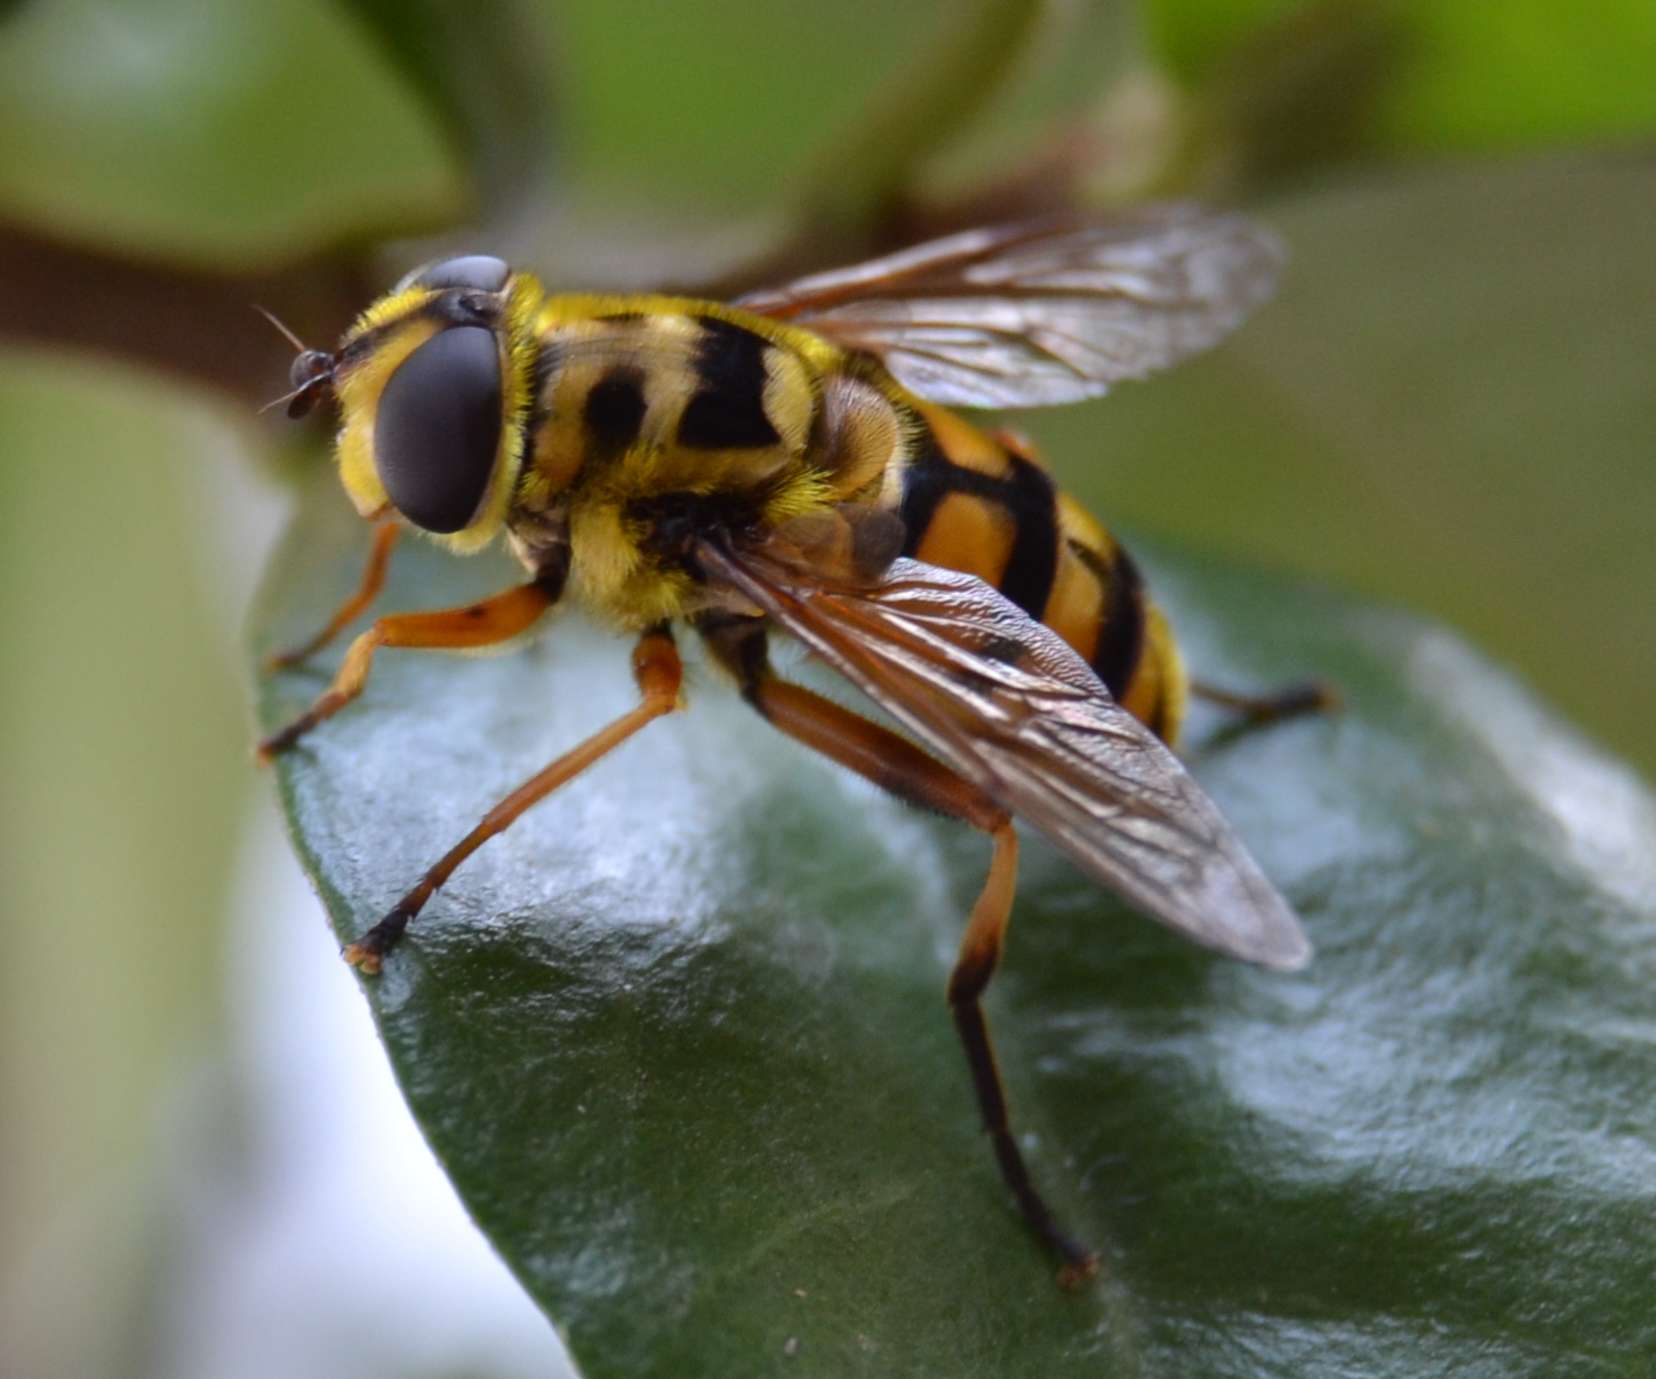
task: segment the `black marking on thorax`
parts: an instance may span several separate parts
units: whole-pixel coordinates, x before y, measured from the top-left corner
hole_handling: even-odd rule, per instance
[[[589,390],[583,404],[583,418],[592,457],[606,461],[620,455],[638,440],[647,409],[644,370],[636,365],[620,364],[609,369]]]
[[[721,490],[709,493],[673,491],[635,499],[626,505],[625,518],[630,522],[643,524],[647,529],[640,539],[641,548],[651,555],[683,569],[698,579],[702,575],[695,558],[695,547],[703,541],[740,543],[752,539],[760,527],[763,497],[749,492]]]
[[[768,376],[765,359],[769,344],[753,331],[715,317],[698,315],[695,319],[702,332],[692,363],[699,384],[680,417],[676,440],[685,448],[716,450],[770,447],[779,443],[780,438],[762,403]]]

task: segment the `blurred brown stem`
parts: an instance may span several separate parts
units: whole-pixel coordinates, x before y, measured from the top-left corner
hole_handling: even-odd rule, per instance
[[[998,94],[1047,17],[1048,0],[979,0],[963,9],[929,52],[903,66],[901,73],[878,93],[855,123],[819,157],[803,205],[804,228],[828,238],[853,242],[871,232],[908,193],[923,162],[953,141]]]
[[[0,226],[0,343],[84,351],[141,367],[158,368],[256,406],[285,391],[288,347],[252,309],[255,303],[274,309],[303,339],[329,345],[375,288],[361,255],[333,251],[268,271],[224,273],[148,263],[60,242],[16,226]]]

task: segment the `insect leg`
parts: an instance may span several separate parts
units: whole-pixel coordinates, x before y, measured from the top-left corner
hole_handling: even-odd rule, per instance
[[[1337,688],[1325,681],[1310,679],[1288,683],[1264,694],[1252,695],[1230,691],[1195,680],[1189,686],[1192,693],[1215,704],[1238,713],[1249,723],[1263,724],[1309,712],[1332,712],[1339,709],[1341,702]]]
[[[1097,1256],[1062,1229],[1033,1183],[1010,1127],[1005,1093],[980,999],[999,962],[1015,891],[1018,840],[1009,814],[978,788],[903,737],[804,688],[779,679],[769,667],[763,622],[750,618],[712,617],[697,623],[716,659],[735,675],[745,699],[773,726],[866,778],[902,800],[965,822],[993,838],[993,855],[983,888],[973,908],[946,993],[971,1072],[979,1106],[1002,1176],[1030,1227],[1061,1260],[1060,1283],[1070,1287],[1097,1272]]]
[[[382,588],[390,554],[402,529],[401,524],[393,520],[385,520],[376,527],[370,552],[358,589],[340,605],[324,627],[314,636],[302,644],[270,656],[263,665],[267,673],[298,664],[326,645],[377,597]]]
[[[360,940],[344,950],[346,960],[369,975],[378,972],[384,956],[428,900],[475,850],[510,826],[523,813],[632,736],[651,721],[679,707],[682,666],[670,633],[665,626],[646,632],[633,651],[632,667],[642,698],[640,704],[538,772],[491,808],[473,829],[422,876],[419,882]]]
[[[287,749],[362,693],[376,650],[381,646],[429,649],[474,649],[505,642],[527,630],[557,599],[562,579],[531,581],[467,606],[444,610],[393,615],[381,618],[353,641],[330,687],[318,697],[309,710],[258,744],[257,754],[262,762]]]

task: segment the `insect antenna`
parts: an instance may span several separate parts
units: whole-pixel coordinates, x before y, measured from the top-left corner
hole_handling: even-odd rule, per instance
[[[291,402],[310,385],[304,387],[296,388],[266,403],[259,408],[256,414],[261,415],[283,405]]]
[[[297,353],[304,353],[308,348],[298,336],[283,322],[276,315],[257,303],[251,305],[254,310],[265,318],[294,348]]]
[[[297,352],[290,370],[291,391],[271,401],[259,409],[260,414],[286,403],[289,418],[302,418],[331,386],[335,361],[333,354],[307,347],[301,339],[274,314],[258,304],[252,307],[275,327]]]

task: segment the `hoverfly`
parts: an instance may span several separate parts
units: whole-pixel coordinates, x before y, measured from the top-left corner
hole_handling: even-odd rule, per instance
[[[1074,1281],[1094,1271],[1095,1256],[1060,1227],[1033,1184],[1013,1135],[980,999],[997,965],[1014,897],[1018,816],[1040,830],[1092,877],[1199,944],[1274,968],[1298,968],[1311,953],[1296,917],[1174,754],[1188,678],[1166,623],[1126,552],[1051,479],[1029,447],[945,409],[1060,404],[1092,396],[1212,345],[1272,290],[1281,255],[1273,237],[1242,218],[1173,206],[1105,223],[1051,221],[971,231],[725,303],[666,296],[559,294],[493,256],[454,257],[409,274],[359,318],[334,354],[307,349],[294,362],[290,414],[332,393],[341,411],[336,453],[345,490],[377,531],[361,586],[315,639],[275,660],[289,665],[326,643],[374,598],[398,533],[411,526],[466,554],[504,535],[528,573],[524,582],[467,607],[382,617],[353,641],[332,684],[305,713],[260,744],[263,757],[285,750],[360,694],[379,647],[477,648],[521,635],[568,592],[609,623],[638,634],[632,661],[640,703],[509,794],[344,955],[373,974],[414,917],[471,852],[649,722],[682,706],[673,626],[688,625],[767,722],[904,800],[969,824],[992,839],[992,858],[947,989],[1000,1170],[1030,1225]],[[880,726],[774,673],[766,647],[771,630],[788,633],[887,712],[903,732]],[[1320,703],[1315,686],[1261,700],[1214,695],[1261,718]]]

